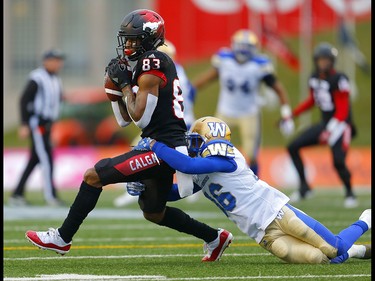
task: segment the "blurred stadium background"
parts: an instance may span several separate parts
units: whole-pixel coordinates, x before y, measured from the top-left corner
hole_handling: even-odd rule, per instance
[[[311,70],[311,51],[314,45],[321,41],[327,41],[339,48],[338,68],[348,74],[352,82],[353,90],[352,96],[354,117],[359,132],[349,156],[355,186],[370,187],[371,121],[371,0],[271,0],[267,1],[217,0],[181,0],[177,1],[155,0],[3,0],[4,41],[3,66],[4,83],[3,87],[4,113],[4,190],[13,187],[25,161],[27,141],[19,140],[16,133],[19,122],[18,101],[29,72],[40,64],[41,53],[51,47],[59,47],[66,53],[67,59],[62,74],[65,90],[69,98],[63,107],[60,126],[55,131],[56,146],[62,148],[56,151],[57,182],[58,188],[77,187],[75,180],[68,183],[59,180],[76,177],[79,183],[83,170],[100,157],[123,151],[124,147],[109,149],[107,144],[127,146],[138,133],[138,129],[133,125],[120,131],[111,115],[110,105],[106,100],[102,86],[104,67],[115,54],[117,30],[124,16],[134,9],[145,8],[156,10],[165,19],[167,39],[173,42],[177,49],[177,59],[185,66],[188,76],[192,79],[210,65],[210,57],[218,48],[229,45],[229,38],[238,28],[251,28],[257,33],[262,42],[261,51],[267,53],[275,63],[277,74],[286,87],[293,107],[307,94],[307,78]],[[284,151],[287,139],[282,138],[275,124],[279,117],[278,102],[270,92],[262,91],[266,104],[263,110],[263,135],[259,174],[267,181],[278,186],[291,187],[296,186],[296,178]],[[332,169],[329,151],[324,149],[306,151],[308,173],[315,185],[328,186],[341,186]],[[195,110],[196,117],[214,114],[218,91],[217,82],[198,93]],[[319,117],[316,110],[296,121],[297,131]],[[39,189],[40,185],[37,170],[29,185]],[[61,136],[68,127],[70,132],[83,133],[79,136]],[[238,132],[233,129],[233,143],[238,143]],[[80,143],[85,144],[77,150]],[[76,150],[66,149],[74,146]]]

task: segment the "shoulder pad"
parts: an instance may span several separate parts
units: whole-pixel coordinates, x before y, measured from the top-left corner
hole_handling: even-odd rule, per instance
[[[235,157],[233,145],[229,142],[222,140],[215,140],[217,141],[212,141],[207,144],[206,144],[201,153],[201,157],[216,156],[222,156],[230,158],[234,158]]]
[[[221,48],[218,52],[213,55],[211,59],[211,64],[216,68],[220,66],[220,63],[222,59],[235,59],[235,57],[231,49],[227,48]]]
[[[251,59],[252,61],[257,63],[260,64],[272,63],[270,59],[265,55],[258,55],[256,56]]]
[[[230,48],[224,47],[220,49],[219,50],[216,54],[217,56],[225,58],[234,58],[234,54],[232,50]]]

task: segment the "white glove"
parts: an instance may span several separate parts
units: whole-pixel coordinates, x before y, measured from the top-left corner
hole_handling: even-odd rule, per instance
[[[293,134],[295,127],[295,126],[294,122],[292,118],[287,118],[289,119],[282,119],[279,124],[279,127],[280,131],[284,137],[287,137]]]
[[[348,125],[345,121],[340,121],[337,119],[333,117],[329,120],[329,121],[326,126],[326,130],[328,133],[328,137],[327,141],[328,145],[333,146],[343,134]]]
[[[295,126],[292,117],[292,112],[290,106],[286,104],[283,104],[280,108],[281,117],[281,121],[279,123],[279,128],[283,136],[287,137],[293,134]]]

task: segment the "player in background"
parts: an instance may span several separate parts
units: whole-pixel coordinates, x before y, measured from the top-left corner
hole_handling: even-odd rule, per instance
[[[187,154],[186,138],[186,127],[183,117],[182,98],[177,75],[173,61],[165,54],[155,49],[164,43],[165,30],[163,18],[154,11],[142,9],[131,12],[124,17],[117,35],[119,57],[112,59],[106,69],[106,74],[116,87],[106,88],[106,92],[110,98],[115,117],[122,128],[133,122],[142,130],[142,138],[149,137],[154,138],[183,153]],[[130,151],[112,158],[102,159],[86,171],[78,193],[63,224],[57,229],[51,228],[47,231],[26,231],[26,238],[37,247],[54,251],[61,254],[69,252],[73,237],[86,217],[94,208],[104,187],[109,184],[134,181],[141,181],[148,186],[139,197],[138,202],[145,218],[152,222],[202,239],[207,247],[207,253],[201,261],[215,261],[219,259],[227,246],[232,242],[233,234],[223,229],[215,229],[192,218],[181,210],[177,208],[166,206],[167,199],[169,192],[172,187],[175,170],[163,161],[159,161],[152,151],[140,151],[136,147]],[[177,175],[177,182],[184,187],[179,188],[179,194],[183,197],[193,193],[193,184],[191,176],[181,177]],[[132,61],[135,66],[130,73],[126,60]],[[104,83],[107,87],[107,78]]]
[[[282,118],[288,121],[280,123],[280,129],[283,135],[288,136],[294,132],[294,124],[291,118],[291,110],[288,103],[286,90],[275,74],[273,65],[270,59],[266,56],[258,52],[258,39],[255,33],[249,30],[242,29],[235,32],[231,39],[231,48],[221,48],[211,59],[212,67],[198,77],[193,83],[194,87],[199,91],[205,86],[214,81],[219,80],[220,86],[220,90],[216,112],[215,116],[226,122],[231,127],[238,127],[241,137],[241,146],[248,160],[249,165],[256,175],[258,174],[258,163],[257,158],[261,140],[261,108],[259,89],[262,82],[273,90],[279,98],[281,105],[280,110]]]
[[[338,52],[330,43],[322,42],[316,46],[313,55],[313,60],[315,68],[309,79],[309,94],[306,100],[302,102],[294,108],[291,118],[297,117],[302,113],[310,109],[315,105],[319,108],[321,115],[321,120],[307,128],[296,137],[288,146],[288,151],[299,176],[300,183],[299,190],[291,195],[291,202],[297,202],[312,195],[312,192],[306,178],[303,162],[299,151],[304,147],[316,145],[328,145],[332,153],[333,163],[335,169],[345,188],[345,195],[344,208],[354,208],[358,206],[358,201],[352,189],[351,178],[351,174],[345,162],[351,140],[355,135],[355,129],[352,118],[352,114],[350,98],[350,84],[347,76],[343,72],[336,71],[335,64]]]
[[[173,43],[168,40],[165,40],[164,44],[158,47],[157,50],[165,53],[174,61],[180,85],[182,91],[183,101],[183,105],[184,119],[188,130],[191,125],[195,120],[194,112],[195,90],[187,76],[183,67],[176,59],[176,49]],[[136,202],[137,198],[135,195],[140,195],[134,192],[131,196],[127,191],[127,183],[125,183],[125,193],[114,199],[114,205],[117,207],[122,207],[132,203]],[[199,198],[199,194],[195,194],[195,195],[187,197],[186,200],[190,202],[194,202]],[[134,144],[138,143],[141,138],[140,136],[134,139],[132,143]]]
[[[146,138],[139,144],[140,149],[151,150],[162,160],[167,162],[170,166],[182,172],[194,175],[194,191],[202,190],[205,196],[218,206],[230,220],[234,222],[241,231],[253,239],[262,247],[285,262],[294,263],[322,264],[327,263],[341,263],[350,258],[357,258],[366,259],[371,258],[371,245],[353,245],[362,235],[371,228],[371,209],[367,209],[360,215],[359,219],[336,235],[319,222],[302,211],[294,207],[288,203],[289,199],[285,194],[258,178],[247,165],[244,156],[231,143],[231,132],[229,126],[223,121],[214,117],[207,116],[199,119],[192,125],[188,135],[188,148],[190,157],[173,150],[161,142]],[[180,198],[176,184],[169,195],[170,202]]]

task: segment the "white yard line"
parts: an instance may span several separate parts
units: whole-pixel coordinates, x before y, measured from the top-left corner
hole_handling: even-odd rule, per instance
[[[142,254],[138,255],[120,255],[98,256],[66,256],[44,257],[36,257],[14,258],[3,258],[3,261],[24,261],[41,260],[76,259],[121,259],[144,258],[160,258],[183,257],[199,257],[203,255],[199,254],[169,254],[159,255],[157,254],[153,255],[149,255]],[[251,253],[237,254],[225,254],[225,256],[270,256],[270,253]]]

